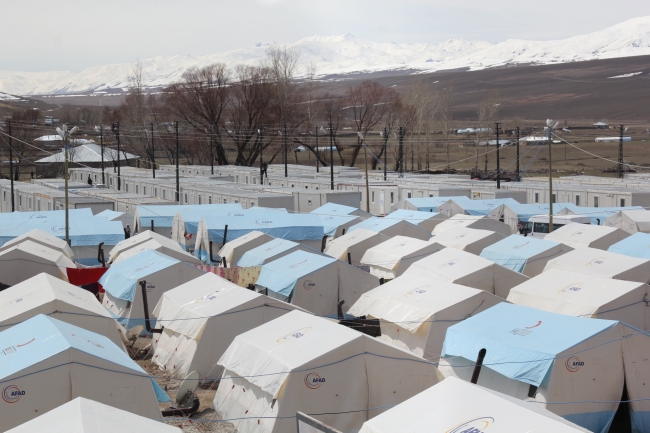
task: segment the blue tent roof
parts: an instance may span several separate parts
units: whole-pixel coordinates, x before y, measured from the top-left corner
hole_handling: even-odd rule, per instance
[[[520,203],[511,198],[496,199],[490,200],[472,200],[466,197],[460,197],[451,199],[457,204],[464,209],[467,214],[475,216],[486,216],[494,209],[501,205],[519,204]]]
[[[522,272],[528,259],[532,257],[559,245],[559,243],[552,241],[517,235],[513,234],[496,243],[484,248],[479,256],[489,260],[497,264],[520,273]]]
[[[100,278],[99,282],[108,293],[117,298],[129,301],[133,301],[138,280],[161,270],[182,262],[153,250],[145,250],[129,258],[111,266],[104,275]]]
[[[323,226],[324,234],[331,237],[335,235],[336,231],[340,226],[351,222],[359,218],[356,216],[349,216],[325,215],[317,214]]]
[[[334,203],[326,203],[326,204],[310,212],[316,214],[322,215],[343,216],[352,214],[354,212],[359,210],[358,208],[342,205]]]
[[[262,266],[266,260],[299,245],[298,243],[282,239],[275,239],[245,252],[237,263],[237,267],[247,267]]]
[[[263,264],[260,276],[256,284],[286,297],[291,295],[295,287],[297,280],[337,261],[330,257],[310,253],[303,251],[296,251],[264,265]]]
[[[107,245],[115,245],[124,239],[124,231],[121,221],[108,221],[102,217],[94,217],[90,208],[69,210],[69,233],[72,246],[96,246],[103,242]],[[65,240],[65,211],[48,211],[46,212],[16,212],[0,214],[0,246],[9,241],[34,229],[38,229],[57,237]]]
[[[417,225],[424,221],[436,216],[439,213],[435,212],[428,212],[418,211],[403,209],[399,209],[383,217],[390,219],[390,218],[408,221],[409,222],[415,225]]]
[[[650,234],[638,232],[612,245],[608,249],[607,251],[638,258],[650,259]]]
[[[591,224],[597,224],[604,225],[606,219],[620,211],[629,210],[644,210],[644,208],[639,206],[619,207],[584,207],[568,204],[566,207],[572,212],[577,215],[589,216],[591,219]]]
[[[153,219],[155,227],[172,227],[173,220],[176,214],[180,211],[188,211],[188,220],[190,215],[193,210],[201,214],[196,221],[197,225],[203,215],[216,214],[226,214],[229,212],[234,212],[242,209],[240,204],[203,204],[201,205],[139,205],[137,208],[137,213],[139,220],[140,227],[149,227]]]
[[[505,205],[518,215],[518,219],[523,222],[527,222],[532,217],[538,215],[547,215],[549,212],[549,204],[521,204],[517,202],[513,203],[510,202]],[[554,213],[558,213],[565,208],[572,205],[570,203],[554,203],[553,206]]]
[[[121,349],[105,336],[88,331],[84,329],[44,315],[39,314],[0,333],[0,347],[6,348],[1,351],[6,357],[6,362],[0,363],[0,379],[13,375],[44,360],[69,349],[74,349],[98,358],[104,359],[140,374],[145,377],[150,376]],[[160,402],[170,401],[162,389],[151,379],[155,394]]]
[[[452,199],[462,199],[467,197],[461,196],[451,196],[449,197],[433,197],[413,198],[409,198],[405,199],[409,204],[417,208],[418,211],[431,212],[436,212],[437,207]]]
[[[360,228],[363,228],[375,232],[380,232],[402,221],[401,219],[372,217],[350,227],[348,233]]]
[[[505,303],[501,303],[448,328],[442,351],[442,357],[462,357],[469,360],[475,360],[479,351],[484,347],[487,351],[483,365],[488,367],[507,377],[537,386],[541,384],[547,373],[552,367],[556,355],[618,324],[614,321],[569,316],[551,313],[528,307]]]
[[[231,241],[247,234],[252,231],[260,231],[276,238],[298,241],[303,240],[321,240],[324,235],[323,225],[318,215],[312,214],[295,214],[276,212],[268,212],[247,210],[242,212],[242,216],[207,216],[203,218],[207,227],[210,240],[217,243],[223,243],[224,227],[228,225],[227,241]]]

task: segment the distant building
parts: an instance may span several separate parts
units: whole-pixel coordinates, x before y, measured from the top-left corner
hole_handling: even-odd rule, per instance
[[[598,122],[592,125],[595,127],[597,128],[595,129],[609,129],[609,125],[603,122]]]
[[[71,168],[76,167],[92,167],[96,168],[101,167],[102,155],[101,146],[84,139],[74,139],[72,144],[78,145],[69,149],[69,165]],[[60,168],[64,161],[64,152],[62,149],[60,152],[35,161],[36,171],[37,175],[45,177],[58,174]],[[118,154],[117,150],[105,147],[104,150],[104,166],[107,167],[117,166],[117,162]],[[120,151],[120,166],[128,165],[132,165],[139,157],[128,152]],[[62,144],[59,140],[58,143]]]

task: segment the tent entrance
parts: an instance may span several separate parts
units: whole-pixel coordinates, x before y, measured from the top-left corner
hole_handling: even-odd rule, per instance
[[[631,433],[632,429],[630,415],[630,403],[626,401],[629,400],[626,383],[625,382],[621,400],[621,402],[615,414],[610,428],[608,433]]]

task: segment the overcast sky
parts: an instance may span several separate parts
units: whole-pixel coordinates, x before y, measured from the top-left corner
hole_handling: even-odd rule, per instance
[[[290,43],[304,37],[316,35],[326,36],[351,33],[358,37],[381,42],[438,42],[453,38],[499,42],[511,38],[540,40],[557,39],[596,31],[629,19],[650,14],[650,0],[624,0],[618,3],[604,0],[428,0],[94,0],[7,0],[2,2],[0,25],[0,70],[31,71],[69,70],[78,71],[87,67],[115,63],[132,63],[137,60],[155,56],[184,54],[197,55],[218,53],[263,42]]]

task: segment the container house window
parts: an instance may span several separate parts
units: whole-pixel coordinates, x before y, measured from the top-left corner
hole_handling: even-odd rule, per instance
[[[411,198],[411,196],[412,196],[410,192],[407,194],[407,198]]]
[[[576,206],[580,206],[580,197],[581,196],[577,195],[576,194],[575,201]]]
[[[375,192],[373,192],[375,191],[371,192],[371,202],[374,203],[375,201]]]
[[[626,204],[626,200],[624,199],[620,199],[620,207],[624,207],[626,206],[625,202]]]
[[[556,203],[556,194],[552,194],[551,201],[551,203]]]
[[[392,191],[390,194],[390,201],[392,205],[394,202],[394,194]]]
[[[534,201],[535,203],[539,203],[539,193],[535,193],[534,196]]]
[[[599,207],[599,197],[594,197],[594,207]]]

